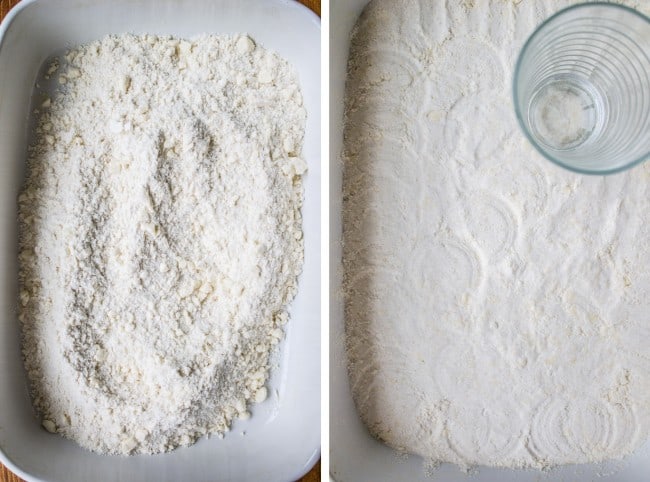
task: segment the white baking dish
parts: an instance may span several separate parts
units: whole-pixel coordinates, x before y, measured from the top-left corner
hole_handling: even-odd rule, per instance
[[[341,295],[341,174],[342,124],[345,75],[351,30],[367,0],[331,0],[330,33],[330,247],[330,469],[332,477],[338,482],[380,482],[385,481],[434,482],[517,482],[550,481],[581,482],[589,481],[646,482],[650,480],[650,442],[646,444],[625,460],[600,464],[566,466],[545,472],[529,470],[510,470],[479,467],[476,474],[469,476],[451,464],[443,464],[429,476],[425,474],[422,458],[415,456],[402,458],[394,451],[371,437],[357,416],[349,388],[345,362],[343,309]]]
[[[25,479],[69,482],[94,480],[111,481],[289,481],[301,477],[319,457],[320,444],[320,21],[315,14],[293,0],[27,0],[18,5],[0,26],[0,274],[0,461]],[[262,404],[253,407],[253,418],[235,423],[232,432],[221,441],[215,437],[164,455],[123,457],[97,455],[42,429],[31,408],[20,353],[19,325],[16,315],[16,197],[24,175],[29,104],[37,72],[47,57],[61,49],[120,32],[171,34],[179,36],[191,36],[202,33],[249,33],[265,47],[276,51],[298,70],[308,116],[304,153],[309,166],[305,182],[304,226],[305,262],[298,295],[291,307],[291,322],[270,384],[272,396]]]

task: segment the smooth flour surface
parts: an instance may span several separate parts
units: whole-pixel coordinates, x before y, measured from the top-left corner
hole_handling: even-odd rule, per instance
[[[360,415],[373,434],[398,450],[421,455],[427,463],[452,462],[461,466],[544,467],[561,464],[595,462],[627,455],[647,439],[650,423],[650,237],[650,163],[613,177],[585,177],[561,170],[539,156],[518,131],[510,93],[512,70],[519,50],[536,25],[570,1],[478,1],[376,0],[366,7],[353,33],[346,92],[343,215],[346,336],[351,386]],[[649,14],[650,4],[626,2]]]
[[[296,75],[288,63],[245,36],[204,36],[188,41],[169,37],[116,35],[72,50],[46,72],[60,84],[55,97],[41,100],[25,186],[19,198],[21,237],[21,310],[25,363],[32,386],[34,402],[47,430],[59,433],[92,450],[105,453],[157,453],[193,443],[198,437],[212,433],[223,435],[235,418],[249,418],[248,405],[266,399],[270,354],[282,337],[287,305],[293,298],[303,258],[301,218],[303,162],[300,158],[306,116]]]

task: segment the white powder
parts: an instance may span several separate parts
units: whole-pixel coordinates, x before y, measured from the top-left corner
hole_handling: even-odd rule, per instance
[[[203,36],[190,41],[166,37],[124,35],[110,37],[70,51],[47,71],[61,86],[55,97],[43,100],[30,154],[26,186],[19,198],[21,231],[21,310],[25,363],[32,385],[35,406],[46,430],[59,433],[92,450],[104,453],[157,453],[193,443],[200,436],[228,431],[232,419],[249,417],[248,404],[265,400],[270,354],[283,335],[287,304],[293,298],[303,256],[300,207],[305,163],[299,158],[306,116],[296,75],[286,62],[245,36]]]
[[[512,66],[525,39],[539,22],[570,2],[553,0],[439,2],[423,0],[375,0],[366,8],[353,33],[346,98],[343,211],[346,331],[351,387],[359,413],[373,434],[398,450],[421,455],[427,463],[452,462],[462,466],[543,467],[560,464],[600,461],[627,455],[647,438],[650,425],[650,229],[650,163],[626,173],[605,178],[581,176],[559,169],[534,151],[517,128],[511,97]]]

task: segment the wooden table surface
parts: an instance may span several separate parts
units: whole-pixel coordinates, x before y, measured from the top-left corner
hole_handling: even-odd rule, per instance
[[[23,482],[23,480],[8,470],[4,465],[0,464],[0,482]],[[320,460],[309,473],[299,481],[302,482],[316,482],[321,480]],[[11,8],[18,3],[19,0],[0,0],[0,20],[2,20]],[[321,4],[321,0],[296,0],[308,7],[320,16]]]

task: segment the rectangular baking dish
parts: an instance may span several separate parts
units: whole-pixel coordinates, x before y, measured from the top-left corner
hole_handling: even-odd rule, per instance
[[[384,481],[439,482],[528,482],[547,481],[584,482],[588,481],[647,482],[650,478],[650,443],[646,443],[626,460],[596,464],[566,466],[548,471],[515,470],[480,467],[470,476],[451,464],[443,464],[430,475],[426,476],[421,457],[415,456],[405,458],[370,436],[357,415],[349,387],[345,359],[343,305],[341,293],[341,212],[342,164],[340,155],[342,151],[343,109],[346,69],[351,31],[358,17],[368,0],[331,0],[330,17],[330,300],[330,474],[336,482],[380,482]]]
[[[12,10],[0,27],[0,461],[23,478],[32,481],[216,481],[291,481],[305,474],[320,455],[320,19],[308,9],[291,0],[25,0]],[[164,455],[121,457],[94,454],[61,437],[45,432],[32,410],[21,360],[19,324],[16,315],[17,229],[16,198],[23,181],[29,107],[36,76],[45,59],[65,48],[97,39],[107,34],[123,32],[166,34],[188,37],[202,33],[249,33],[266,48],[276,51],[297,69],[308,117],[303,154],[310,168],[305,180],[305,201],[303,209],[305,249],[305,264],[299,283],[299,292],[291,307],[291,319],[278,358],[279,365],[272,375],[269,400],[253,407],[251,420],[236,422],[223,441],[215,437]]]

